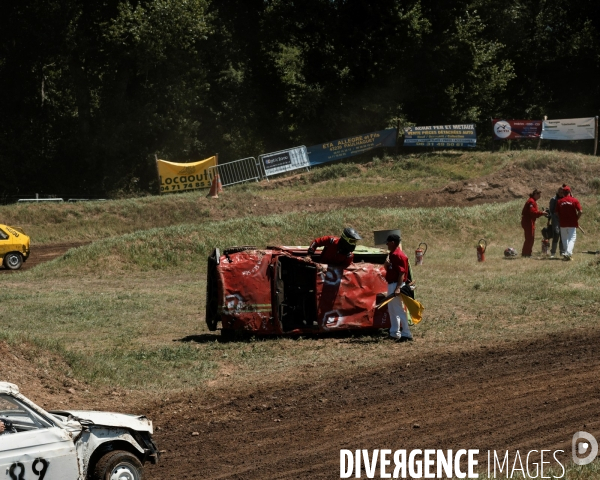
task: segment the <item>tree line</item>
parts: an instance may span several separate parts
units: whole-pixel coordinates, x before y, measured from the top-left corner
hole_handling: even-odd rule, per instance
[[[310,145],[401,124],[486,123],[492,115],[507,118],[565,118],[597,115],[600,105],[600,2],[593,0],[509,0],[502,2],[487,0],[379,0],[374,2],[343,0],[29,0],[2,3],[0,16],[0,196],[35,192],[78,196],[105,196],[116,192],[157,191],[154,155],[177,162],[199,159],[218,153],[222,162],[301,144]]]

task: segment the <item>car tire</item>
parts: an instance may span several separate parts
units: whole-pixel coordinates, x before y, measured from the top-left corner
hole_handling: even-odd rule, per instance
[[[4,265],[7,269],[12,270],[16,270],[20,269],[23,263],[23,258],[21,254],[16,252],[12,252],[5,255],[4,260]]]
[[[107,453],[102,457],[98,461],[94,467],[93,473],[90,480],[143,480],[143,466],[137,457],[129,452],[120,450],[116,450]]]

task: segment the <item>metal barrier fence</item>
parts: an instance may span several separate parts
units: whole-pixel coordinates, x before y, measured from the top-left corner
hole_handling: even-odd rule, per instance
[[[254,156],[246,158],[223,164],[220,164],[209,168],[208,173],[211,179],[214,178],[215,170],[218,172],[222,185],[226,186],[255,180],[257,183],[262,177],[259,166]]]
[[[19,199],[18,198],[17,203],[41,203],[39,202],[46,203],[59,203],[64,201],[63,198],[30,198],[28,199]]]
[[[301,146],[290,149],[287,149],[258,156],[264,170],[265,178],[274,175],[302,168],[309,170],[310,164],[306,146]]]

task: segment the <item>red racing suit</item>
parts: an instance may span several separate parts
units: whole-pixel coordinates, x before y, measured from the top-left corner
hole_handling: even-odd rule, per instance
[[[324,247],[320,256],[319,263],[339,265],[343,265],[345,269],[353,263],[354,254],[352,252],[344,253],[339,251],[339,246],[340,238],[332,236],[324,236],[314,240],[309,247],[309,251],[315,251],[317,247]]]
[[[533,197],[530,197],[526,202],[523,208],[522,212],[521,225],[524,230],[525,238],[521,255],[524,256],[531,256],[534,242],[535,228],[535,221],[540,217],[545,215],[545,212],[538,210],[537,203]]]

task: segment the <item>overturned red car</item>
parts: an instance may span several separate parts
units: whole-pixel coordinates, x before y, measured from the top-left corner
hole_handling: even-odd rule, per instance
[[[216,248],[208,258],[207,285],[206,322],[211,331],[217,330],[220,321],[223,335],[239,331],[260,335],[304,334],[348,330],[373,330],[391,327],[386,306],[376,310],[376,305],[387,295],[387,288],[383,266],[388,253],[379,249],[358,246],[354,252],[354,263],[345,269],[341,266],[319,263],[320,251],[309,257],[307,247],[278,246],[261,249],[254,247],[236,247],[225,249],[222,253]]]

